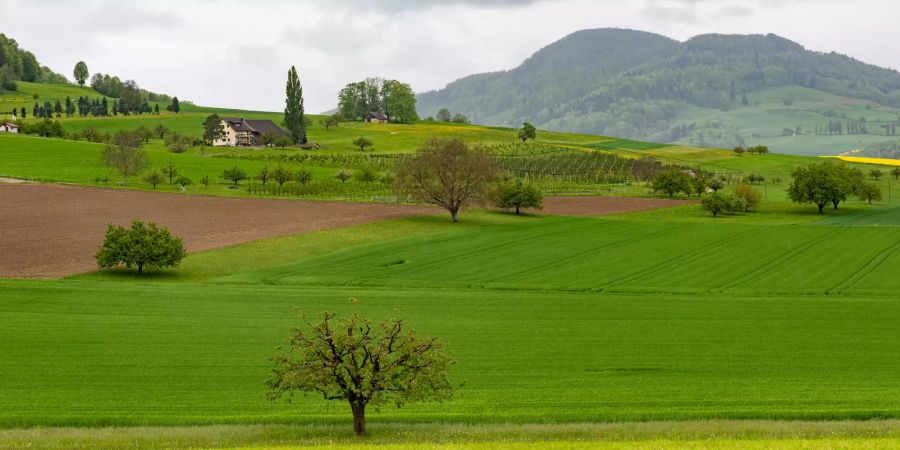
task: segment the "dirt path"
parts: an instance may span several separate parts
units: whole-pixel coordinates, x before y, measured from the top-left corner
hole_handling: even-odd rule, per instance
[[[296,234],[408,216],[439,213],[438,209],[426,206],[336,202],[322,202],[225,198],[47,184],[0,184],[0,277],[31,278],[53,278],[94,270],[95,264],[93,256],[102,241],[108,223],[127,225],[132,218],[154,221],[169,228],[174,234],[182,237],[189,252],[204,250],[277,236]],[[608,197],[547,197],[544,214],[597,215],[658,208],[678,204],[666,200]]]

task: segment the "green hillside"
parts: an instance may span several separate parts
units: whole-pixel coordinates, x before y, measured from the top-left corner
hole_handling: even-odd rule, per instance
[[[886,141],[897,140],[896,127],[900,122],[900,72],[871,66],[842,55],[811,52],[796,43],[773,35],[755,36],[701,35],[682,43],[655,34],[630,30],[601,29],[579,31],[541,50],[513,70],[467,77],[449,84],[445,89],[420,94],[418,108],[423,118],[445,107],[471,117],[478,123],[515,126],[526,120],[544,128],[698,146],[729,148],[738,145],[767,145],[777,152],[816,155],[841,153]],[[825,133],[821,130],[833,122],[840,123],[844,130]],[[862,121],[869,122],[864,131],[854,123]]]

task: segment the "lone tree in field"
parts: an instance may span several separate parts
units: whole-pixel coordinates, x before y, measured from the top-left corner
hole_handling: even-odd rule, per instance
[[[297,391],[317,393],[327,400],[347,401],[353,414],[353,430],[358,437],[366,434],[365,411],[367,406],[393,403],[399,406],[409,402],[450,399],[454,392],[446,374],[448,369],[454,362],[446,353],[445,344],[439,338],[418,336],[413,330],[406,330],[404,320],[388,319],[376,324],[355,314],[345,319],[337,317],[335,313],[325,312],[320,322],[314,324],[304,318],[305,326],[293,329],[289,338],[289,347],[281,354],[273,358],[274,366],[267,381],[270,399],[274,400]]]
[[[284,125],[288,130],[294,144],[307,144],[307,138],[306,121],[304,115],[304,104],[302,87],[295,67],[292,66],[288,74],[288,78],[286,86],[286,105],[284,113]]]
[[[225,135],[224,126],[220,118],[217,114],[210,114],[204,121],[203,126],[204,130],[203,135],[203,139],[207,144],[212,145],[214,141],[223,139]]]
[[[518,138],[524,143],[529,139],[536,139],[536,129],[533,125],[528,122],[524,122],[522,127],[518,131]]]
[[[359,147],[359,151],[364,152],[367,146],[368,147],[369,147],[373,145],[372,141],[364,137],[360,137],[353,141],[353,145]]]
[[[73,75],[75,79],[79,85],[84,86],[86,80],[88,79],[89,75],[88,67],[84,61],[79,61],[75,66]]]
[[[900,167],[898,167],[891,170],[890,174],[896,178],[894,179],[900,180]]]
[[[240,181],[247,179],[247,173],[235,166],[233,168],[224,170],[221,176],[222,179],[228,180],[233,182],[234,187],[238,185]]]
[[[682,170],[676,167],[670,167],[658,173],[652,180],[651,185],[654,192],[663,192],[671,197],[681,192],[690,193],[694,192],[692,178]]]
[[[146,183],[151,184],[154,190],[158,187],[157,186],[165,180],[163,176],[158,172],[154,170],[146,175],[143,179]]]
[[[752,186],[744,184],[734,187],[734,196],[743,200],[744,208],[744,212],[757,209],[762,200],[762,196],[760,192]]]
[[[129,175],[138,175],[146,168],[149,163],[147,153],[142,147],[142,138],[135,133],[126,131],[120,131],[115,133],[107,144],[102,153],[102,158],[105,164],[118,170],[122,174],[125,185],[127,184]]]
[[[142,221],[134,219],[130,228],[126,228],[110,224],[108,228],[104,242],[95,257],[100,268],[109,268],[124,264],[127,268],[136,267],[139,274],[143,274],[144,269],[157,269],[177,266],[186,254],[182,239],[171,235],[168,229],[158,227],[154,222],[149,222],[145,225]]]
[[[520,214],[520,208],[542,209],[542,204],[543,196],[541,191],[533,185],[525,182],[520,178],[512,182],[501,184],[498,190],[496,202],[497,207],[505,209],[514,208],[516,216]]]
[[[878,180],[883,176],[883,172],[879,169],[872,169],[869,173],[869,175],[877,181]]]
[[[419,149],[414,157],[406,159],[399,163],[396,170],[395,189],[400,196],[408,196],[423,202],[440,206],[450,212],[452,222],[457,222],[457,216],[460,209],[474,202],[486,199],[490,186],[497,180],[498,168],[492,158],[480,147],[471,147],[460,139],[430,139]]]
[[[862,184],[858,190],[857,195],[860,199],[866,201],[870,204],[874,201],[882,201],[882,191],[878,184],[871,182],[867,182]]]

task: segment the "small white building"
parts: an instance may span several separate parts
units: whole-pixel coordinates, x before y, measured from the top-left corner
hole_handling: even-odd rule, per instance
[[[18,133],[18,127],[16,124],[9,122],[5,122],[7,123],[0,124],[0,132],[13,133]]]

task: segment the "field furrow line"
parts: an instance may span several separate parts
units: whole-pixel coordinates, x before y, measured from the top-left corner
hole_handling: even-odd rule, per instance
[[[889,247],[880,252],[867,262],[864,266],[840,283],[827,290],[826,293],[840,292],[852,288],[862,281],[866,277],[878,269],[900,246],[900,239]]]
[[[719,245],[728,242],[736,240],[745,235],[768,229],[771,227],[764,227],[760,229],[750,229],[738,234],[721,239],[704,246],[700,247],[689,252],[669,259],[653,265],[644,270],[621,277],[615,280],[610,281],[608,285],[612,286],[625,284],[653,275],[677,265],[680,262],[705,256],[717,250]]]
[[[618,247],[626,243],[640,242],[665,233],[670,230],[667,226],[663,229],[643,234],[637,237],[631,236],[584,250],[578,252],[558,260],[537,266],[514,273],[492,279],[485,282],[495,282],[527,274],[542,272],[557,267],[562,266],[575,259],[585,255],[593,253],[600,250]]]
[[[718,286],[718,289],[729,289],[757,278],[781,266],[796,256],[817,245],[824,242],[830,237],[835,234],[844,232],[849,228],[843,227],[836,228],[824,234],[813,238],[790,251],[782,254],[769,262],[764,264],[747,274],[737,279]]]

